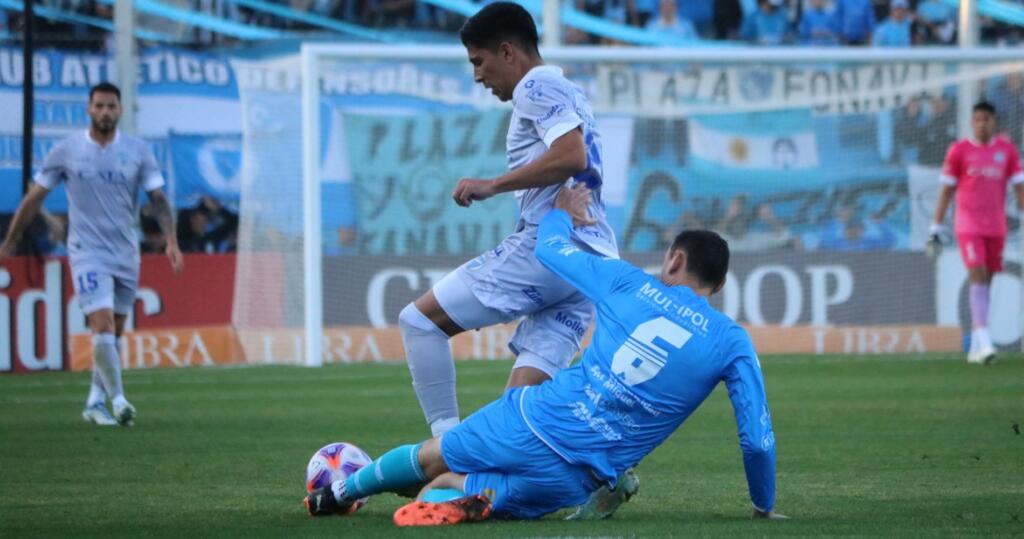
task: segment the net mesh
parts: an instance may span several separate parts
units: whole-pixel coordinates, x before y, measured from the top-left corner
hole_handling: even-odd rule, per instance
[[[556,62],[592,99],[604,145],[604,200],[624,258],[654,271],[673,236],[684,228],[712,228],[727,238],[734,254],[727,286],[712,302],[749,328],[762,353],[959,353],[969,332],[966,275],[954,244],[933,261],[922,253],[939,186],[938,175],[946,150],[959,135],[958,98],[986,98],[997,107],[1001,131],[1020,148],[1024,127],[1024,62],[798,62],[775,64],[661,61],[607,62],[570,60]],[[397,359],[404,356],[396,325],[398,312],[453,268],[496,245],[513,228],[518,209],[510,193],[466,209],[455,206],[449,195],[459,178],[493,178],[506,170],[505,139],[511,109],[474,83],[466,60],[359,60],[338,55],[320,56],[321,231],[324,356],[325,362]],[[241,67],[245,157],[234,321],[250,362],[302,361],[302,171],[298,57]],[[1007,240],[1006,269],[994,282],[991,328],[995,342],[1006,349],[1020,347],[1020,251],[1013,197],[1007,197],[1011,235]],[[506,358],[510,326],[462,335],[452,341],[457,358]]]

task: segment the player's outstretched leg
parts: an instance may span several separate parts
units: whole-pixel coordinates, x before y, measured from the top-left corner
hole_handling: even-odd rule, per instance
[[[484,521],[490,517],[492,506],[487,497],[480,495],[472,495],[452,500],[438,503],[423,501],[414,501],[398,509],[393,516],[394,523],[398,526],[433,526]]]
[[[349,514],[357,510],[361,501],[369,496],[385,492],[391,492],[426,483],[428,478],[419,462],[419,451],[423,444],[411,444],[394,448],[345,479],[336,481],[329,486],[318,489],[306,496],[304,503],[311,516],[323,516],[335,514]]]
[[[565,519],[567,520],[601,520],[609,517],[624,503],[630,500],[639,491],[639,482],[638,478],[632,469],[627,469],[618,479],[616,487],[613,489],[603,486],[593,492],[587,502]]]

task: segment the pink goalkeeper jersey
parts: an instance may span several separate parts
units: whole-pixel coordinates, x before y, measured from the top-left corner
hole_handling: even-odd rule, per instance
[[[1011,141],[998,135],[984,145],[972,138],[960,140],[952,144],[946,156],[940,180],[944,184],[956,187],[955,232],[959,235],[994,236],[1007,236],[1007,228],[1005,210],[1007,185],[1024,182],[1019,155]]]

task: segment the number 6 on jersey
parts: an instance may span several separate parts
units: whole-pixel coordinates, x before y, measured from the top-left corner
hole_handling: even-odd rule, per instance
[[[612,372],[623,379],[624,383],[630,386],[642,383],[656,376],[666,363],[669,353],[665,345],[670,345],[675,348],[681,348],[692,336],[691,332],[663,317],[639,324],[625,342],[614,354],[612,364]]]

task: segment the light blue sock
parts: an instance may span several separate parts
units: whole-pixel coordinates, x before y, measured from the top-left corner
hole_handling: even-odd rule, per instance
[[[409,445],[394,448],[344,480],[335,481],[331,486],[336,499],[340,502],[351,502],[372,495],[404,488],[426,482],[427,478],[418,461],[418,454],[422,444]]]

